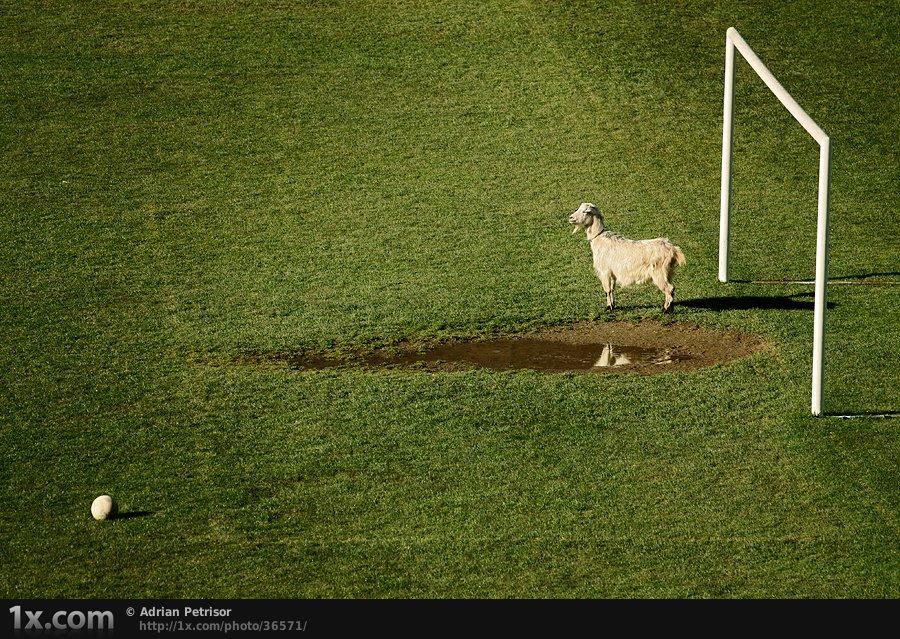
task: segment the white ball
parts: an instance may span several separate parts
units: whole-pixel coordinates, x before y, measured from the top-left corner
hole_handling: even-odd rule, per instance
[[[116,502],[108,495],[100,495],[92,502],[91,509],[91,514],[95,520],[105,520],[115,517],[117,510]]]

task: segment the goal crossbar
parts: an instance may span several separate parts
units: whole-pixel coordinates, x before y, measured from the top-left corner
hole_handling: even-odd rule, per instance
[[[829,137],[796,102],[772,74],[734,27],[726,31],[726,50],[724,88],[723,131],[718,279],[722,282],[728,282],[729,266],[730,217],[732,177],[731,161],[732,157],[734,81],[735,76],[734,53],[736,48],[781,103],[820,146],[815,282],[811,409],[812,415],[822,415],[822,398],[824,367],[824,330],[825,326],[831,167],[831,142]]]

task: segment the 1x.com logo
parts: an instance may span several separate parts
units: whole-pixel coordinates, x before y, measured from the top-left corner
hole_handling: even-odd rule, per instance
[[[33,634],[48,632],[94,630],[112,630],[114,626],[114,614],[110,611],[68,611],[62,610],[51,613],[44,617],[45,611],[22,610],[22,607],[17,605],[9,609],[13,619],[13,630]]]

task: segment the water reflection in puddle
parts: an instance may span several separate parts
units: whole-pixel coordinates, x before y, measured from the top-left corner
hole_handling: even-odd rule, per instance
[[[607,344],[603,348],[600,356],[594,364],[594,368],[603,368],[619,366],[627,366],[633,364],[643,364],[664,365],[686,360],[687,356],[675,356],[672,349],[625,347],[617,347]]]
[[[353,364],[380,367],[414,366],[418,365],[451,367],[457,365],[498,370],[527,369],[549,372],[623,370],[640,367],[660,367],[690,360],[690,356],[676,348],[659,348],[624,345],[619,346],[608,343],[572,343],[532,338],[500,339],[476,342],[452,342],[440,344],[422,352],[376,352],[346,360],[291,354],[278,356],[295,369],[322,369]]]

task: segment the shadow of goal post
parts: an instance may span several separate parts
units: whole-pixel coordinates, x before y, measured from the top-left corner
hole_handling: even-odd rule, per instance
[[[734,61],[736,48],[770,90],[801,125],[820,145],[816,250],[811,410],[814,416],[822,415],[822,398],[824,367],[824,333],[826,309],[826,290],[828,263],[828,240],[831,172],[831,140],[825,133],[796,102],[766,67],[735,28],[731,26],[726,33],[726,41],[721,191],[718,280],[727,283],[729,274],[730,210],[731,202],[732,172],[733,105],[735,70]]]

